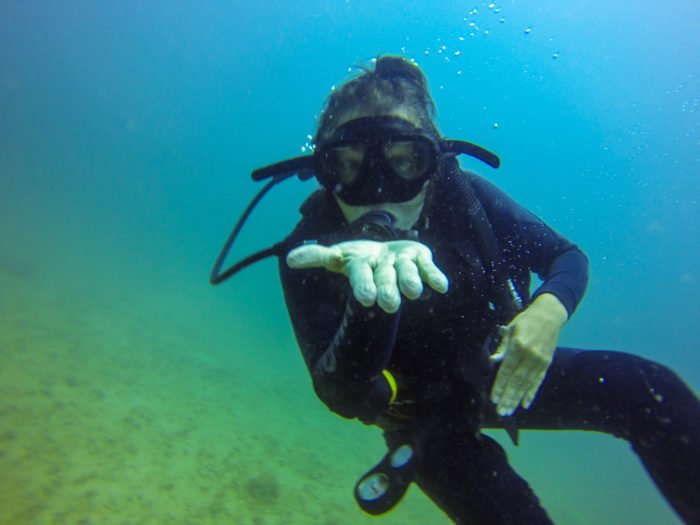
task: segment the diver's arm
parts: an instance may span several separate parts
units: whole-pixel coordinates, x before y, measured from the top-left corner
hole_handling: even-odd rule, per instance
[[[390,385],[382,372],[391,354],[398,322],[398,314],[388,314],[377,307],[366,308],[357,302],[349,291],[344,277],[331,274],[323,270],[291,270],[282,258],[279,267],[287,306],[296,336],[312,378],[315,391],[320,399],[332,410],[342,416],[350,418],[356,417],[366,422],[370,422],[387,407],[392,396]]]
[[[316,393],[330,409],[344,417],[352,418],[356,417],[365,422],[372,422],[388,405],[393,396],[391,385],[383,374],[392,352],[399,323],[399,313],[387,314],[377,307],[369,309],[359,304],[353,297],[348,297],[342,320],[332,340],[325,350],[310,369]]]
[[[501,342],[491,360],[501,363],[489,396],[501,416],[511,416],[520,405],[527,410],[532,404],[551,364],[561,329],[582,298],[587,284],[588,266],[586,257],[575,245],[555,232],[542,221],[499,190],[482,179],[475,178],[475,186],[498,239],[506,268],[512,273],[526,275],[529,283],[529,272],[535,272],[542,277],[543,283],[535,293],[531,302],[505,326],[500,327]]]
[[[588,280],[588,260],[582,251],[574,244],[556,232],[540,219],[489,182],[474,175],[471,179],[477,194],[500,242],[500,248],[507,265],[520,271],[537,273],[544,282],[533,294],[533,300],[545,293],[553,295],[564,307],[570,317],[582,299],[586,289]]]

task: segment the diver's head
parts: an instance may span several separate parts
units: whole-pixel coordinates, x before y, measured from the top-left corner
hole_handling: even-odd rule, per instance
[[[407,230],[416,222],[422,209],[430,179],[435,176],[440,167],[440,136],[433,120],[435,109],[423,72],[414,64],[400,57],[386,56],[377,59],[373,70],[367,69],[332,93],[326,103],[315,139],[314,167],[319,182],[333,193],[347,221],[352,222],[369,211],[387,211],[396,218],[396,227]]]

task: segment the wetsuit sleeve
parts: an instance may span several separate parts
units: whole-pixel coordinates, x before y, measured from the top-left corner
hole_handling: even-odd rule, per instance
[[[316,394],[333,411],[344,417],[357,418],[369,424],[387,407],[392,396],[392,391],[382,372],[390,357],[394,345],[400,313],[388,314],[377,307],[365,308],[353,298],[346,276],[334,274],[322,269],[304,270],[289,269],[283,256],[279,262],[279,270],[287,307],[295,334],[311,376]]]
[[[524,271],[536,273],[544,283],[533,293],[533,299],[545,292],[556,296],[571,316],[584,295],[588,280],[588,260],[581,250],[574,244],[556,232],[541,220],[492,184],[482,178],[474,176],[472,180],[477,194],[491,223],[509,267],[504,270],[516,275]]]

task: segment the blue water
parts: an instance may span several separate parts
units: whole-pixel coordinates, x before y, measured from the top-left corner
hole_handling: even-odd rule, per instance
[[[378,435],[330,415],[315,401],[284,310],[274,264],[266,261],[216,290],[207,284],[208,271],[235,218],[257,189],[248,174],[254,168],[302,153],[330,88],[348,78],[350,68],[385,52],[413,58],[426,71],[438,109],[438,124],[445,136],[473,141],[499,153],[504,165],[497,171],[467,162],[581,246],[590,258],[592,277],[587,297],[561,337],[565,345],[630,351],[671,365],[696,389],[700,383],[700,360],[696,333],[700,310],[698,215],[700,154],[700,5],[693,1],[567,1],[437,2],[348,0],[293,2],[28,2],[4,0],[0,3],[0,237],[1,375],[0,453],[0,523],[60,523],[64,518],[120,523],[113,512],[133,505],[136,492],[151,503],[141,522],[218,523],[225,518],[242,523],[359,523],[365,520],[351,501],[351,483],[365,469],[354,461],[366,453],[367,468],[382,453]],[[672,523],[676,519],[625,445],[607,436],[531,433],[509,454],[560,523]],[[200,436],[185,448],[226,454],[214,428],[232,440],[250,438],[249,447],[276,435],[273,445],[248,451],[247,484],[232,483],[217,499],[190,486],[217,486],[179,456],[166,463],[182,475],[176,489],[157,490],[163,447],[135,447],[144,470],[115,475],[106,489],[106,466],[91,478],[61,468],[74,446],[67,422],[84,415],[80,385],[112,384],[99,373],[112,369],[115,383],[93,402],[91,440],[97,442],[108,432],[133,431],[134,403],[160,421],[167,407],[173,425]],[[254,215],[242,239],[239,254],[279,240],[298,219],[297,207],[315,184],[292,182],[274,191]],[[238,369],[236,401],[251,414],[236,424],[229,414],[203,408],[228,394],[226,370]],[[386,523],[406,523],[422,512],[448,522],[414,494]],[[167,368],[168,387],[182,393],[186,406],[151,401],[162,377],[152,366]],[[315,479],[316,462],[334,468],[322,449],[350,457],[335,474]],[[139,373],[144,398],[126,396],[117,386],[132,381]],[[35,433],[44,409],[55,416],[51,427]],[[167,435],[168,429],[138,423],[147,435]],[[132,483],[148,469],[150,481],[137,490]],[[119,423],[123,410],[131,410],[126,431]],[[188,511],[170,505],[173,490]],[[199,414],[196,424],[178,417],[188,412]],[[39,434],[55,436],[51,449]],[[72,399],[76,404],[57,402],[57,395]],[[266,472],[255,475],[258,458]],[[101,364],[87,365],[96,354]]]

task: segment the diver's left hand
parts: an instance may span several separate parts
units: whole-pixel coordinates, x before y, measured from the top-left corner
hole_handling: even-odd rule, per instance
[[[496,352],[491,357],[492,361],[502,361],[491,391],[491,401],[497,405],[497,413],[502,416],[511,416],[520,404],[525,410],[530,407],[545,377],[551,363],[561,329],[568,317],[566,309],[553,294],[544,293],[520,313],[506,326],[500,329],[502,340]]]

